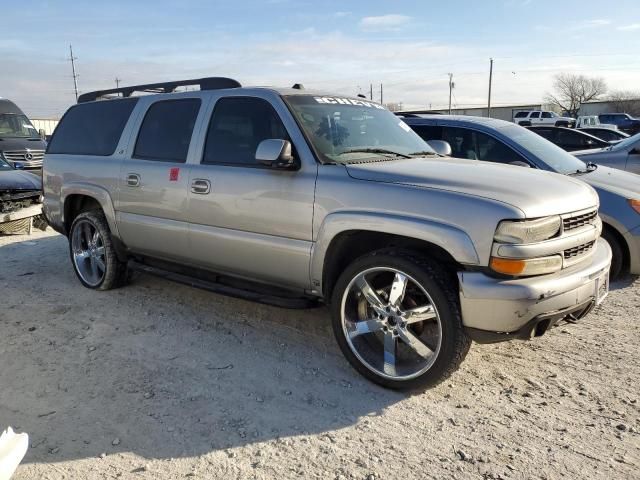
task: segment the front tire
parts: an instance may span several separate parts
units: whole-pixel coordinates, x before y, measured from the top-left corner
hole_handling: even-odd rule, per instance
[[[333,291],[331,306],[333,331],[342,352],[354,368],[365,377],[387,388],[400,389],[424,388],[434,386],[449,377],[459,366],[467,354],[471,342],[463,329],[455,277],[445,272],[438,263],[408,251],[389,249],[371,253],[359,258],[346,268],[339,278]]]
[[[69,235],[69,247],[71,260],[76,274],[81,283],[87,288],[99,290],[107,290],[116,288],[127,282],[127,264],[118,259],[112,239],[110,230],[104,214],[99,210],[92,210],[79,214],[73,221]]]
[[[610,279],[613,280],[617,279],[621,274],[623,269],[624,263],[624,253],[621,246],[619,242],[616,238],[610,231],[605,229],[602,233],[602,238],[606,240],[610,247],[612,251],[612,260],[610,269],[609,274]]]

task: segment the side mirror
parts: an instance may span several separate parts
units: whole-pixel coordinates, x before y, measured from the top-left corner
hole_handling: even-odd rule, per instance
[[[255,156],[256,161],[262,164],[273,168],[284,169],[293,169],[297,167],[295,160],[292,154],[292,146],[289,141],[280,139],[265,139],[259,143]]]
[[[441,140],[430,140],[426,143],[437,153],[441,155],[448,156],[452,155],[452,149],[450,145],[447,141]]]

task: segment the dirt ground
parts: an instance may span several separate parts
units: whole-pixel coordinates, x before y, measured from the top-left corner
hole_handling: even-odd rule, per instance
[[[72,271],[65,238],[49,231],[31,236],[0,237],[0,430],[8,425],[29,433],[31,446],[14,479],[314,478],[333,479],[492,478],[527,479],[640,478],[640,279],[628,278],[613,284],[607,302],[578,324],[559,327],[538,340],[485,346],[474,345],[461,369],[450,380],[432,390],[412,395],[384,390],[363,379],[351,369],[333,341],[327,310],[289,311],[232,299],[140,274],[124,289],[98,293],[82,287]]]

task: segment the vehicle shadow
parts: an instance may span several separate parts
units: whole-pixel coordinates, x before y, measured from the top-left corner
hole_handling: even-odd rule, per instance
[[[616,290],[623,289],[628,287],[638,280],[640,276],[636,275],[626,274],[614,281],[611,281],[610,286],[610,290]]]
[[[324,307],[307,311],[285,310],[224,297],[144,275],[136,276],[130,286],[103,293],[82,288],[71,269],[65,237],[46,236],[0,246],[0,288],[3,298],[0,321],[3,331],[0,342],[0,427],[10,426],[29,433],[31,446],[23,463],[49,463],[128,451],[152,460],[195,456],[217,450],[304,434],[329,432],[356,424],[361,417],[381,414],[387,408],[406,399],[408,395],[383,389],[365,380],[352,370],[340,353],[332,337],[328,312]]]

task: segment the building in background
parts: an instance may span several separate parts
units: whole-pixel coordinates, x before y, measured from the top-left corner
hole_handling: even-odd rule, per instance
[[[490,117],[507,121],[512,121],[515,114],[521,111],[540,110],[545,110],[556,111],[551,105],[538,103],[538,104],[505,105],[492,106]],[[450,112],[454,115],[462,115],[486,117],[490,115],[488,115],[487,107],[471,107],[467,108],[452,108]],[[418,110],[405,110],[401,113],[414,114],[448,114],[450,110],[446,109]]]
[[[52,135],[55,128],[60,121],[57,119],[42,119],[32,118],[31,121],[34,126],[38,132],[44,131],[44,135],[48,136]]]
[[[625,99],[615,99],[599,101],[593,101],[582,103],[579,110],[579,115],[587,116],[588,115],[598,115],[608,113],[627,113],[632,116],[640,116],[640,98],[627,98]]]

